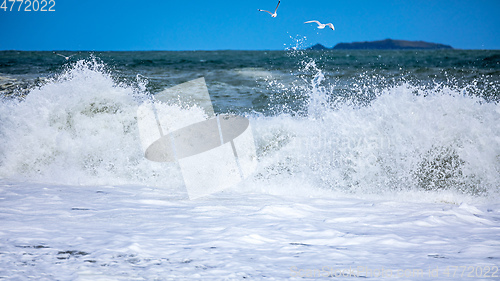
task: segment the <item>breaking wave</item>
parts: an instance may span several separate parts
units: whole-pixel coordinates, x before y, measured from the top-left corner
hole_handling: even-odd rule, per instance
[[[300,88],[277,81],[268,81],[270,87],[283,95],[299,91],[304,97],[304,114],[291,114],[289,110],[276,110],[286,108],[290,98],[275,96],[269,112],[249,112],[259,159],[259,166],[254,176],[244,183],[243,189],[285,194],[292,191],[310,195],[315,190],[340,192],[344,194],[392,194],[396,192],[420,191],[428,193],[448,192],[477,196],[498,196],[500,177],[500,108],[498,103],[485,101],[482,97],[464,94],[464,90],[476,87],[470,84],[460,88],[437,84],[432,87],[405,83],[383,87],[378,86],[368,87],[370,98],[359,104],[359,93],[367,89],[366,85],[356,90],[357,96],[352,98],[333,94],[332,85],[324,79],[324,74],[312,61],[304,64],[304,68],[314,74]],[[93,58],[74,62],[65,71],[33,90],[20,100],[4,99],[0,105],[0,134],[2,138],[0,149],[0,178],[63,184],[141,184],[167,188],[182,188],[182,178],[174,164],[154,163],[145,159],[140,143],[136,117],[137,107],[152,96],[146,89],[147,79],[138,76],[136,81],[119,82],[101,61]],[[179,118],[189,119],[191,109],[173,104],[160,104],[178,113]]]

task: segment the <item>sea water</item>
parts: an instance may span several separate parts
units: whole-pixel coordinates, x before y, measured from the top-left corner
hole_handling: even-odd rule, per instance
[[[488,280],[497,278],[500,256],[500,106],[500,52],[463,50],[427,51],[289,51],[131,52],[65,52],[74,55],[68,60],[49,52],[0,51],[0,139],[0,276],[9,279],[168,279],[269,279],[341,277],[362,277],[434,280],[438,277],[472,277]],[[137,108],[166,88],[204,76],[216,113],[244,114],[250,121],[257,150],[258,164],[255,174],[234,187],[198,200],[188,200],[182,177],[174,164],[152,162],[144,158],[137,126]],[[174,103],[164,105],[185,122],[194,117],[196,108]]]

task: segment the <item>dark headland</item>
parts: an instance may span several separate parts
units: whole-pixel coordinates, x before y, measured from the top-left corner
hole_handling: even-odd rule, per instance
[[[311,50],[357,50],[382,49],[388,50],[407,49],[427,49],[431,50],[440,49],[453,49],[451,46],[442,44],[432,43],[421,41],[414,41],[400,40],[386,39],[384,40],[374,41],[370,41],[347,43],[339,43],[332,48],[328,48],[320,44],[318,44],[306,49]]]

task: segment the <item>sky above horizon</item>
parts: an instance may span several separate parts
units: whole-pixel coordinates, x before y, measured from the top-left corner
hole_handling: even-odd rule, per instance
[[[389,38],[403,40],[419,40],[450,45],[458,49],[500,49],[500,0],[379,0],[352,0],[346,1],[318,0],[314,1],[282,0],[277,12],[278,16],[274,18],[258,9],[274,11],[278,0],[232,1],[164,1],[154,0],[143,2],[126,0],[118,1],[105,1],[31,0],[31,11],[24,11],[28,4],[28,0],[14,2],[7,0],[0,10],[0,50],[77,50],[100,51],[170,50],[283,50],[293,47],[305,48],[319,43],[330,48],[338,43],[381,40]],[[328,28],[321,30],[314,24],[304,24],[309,20],[318,20],[324,23],[331,22],[335,27],[335,31]],[[47,4],[46,10],[55,3],[54,11],[33,11],[35,3]]]

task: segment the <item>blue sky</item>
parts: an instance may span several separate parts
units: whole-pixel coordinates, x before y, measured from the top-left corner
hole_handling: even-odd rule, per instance
[[[55,0],[55,12],[17,11],[20,1],[16,2],[13,10],[9,11],[12,2],[6,0],[7,12],[0,8],[0,50],[89,50],[94,51],[117,50],[280,50],[294,46],[307,47],[319,43],[329,47],[341,42],[369,41],[386,39],[419,40],[450,45],[460,49],[500,49],[500,0],[345,0],[341,1],[331,0],[282,0],[276,19],[257,9],[274,10],[278,0],[226,1],[208,0],[161,0],[139,1]],[[303,23],[314,18],[322,22],[332,22],[335,26],[335,32],[329,29],[319,30],[312,24]],[[21,9],[25,9],[27,3],[23,2]],[[31,0],[43,2],[47,0]]]

